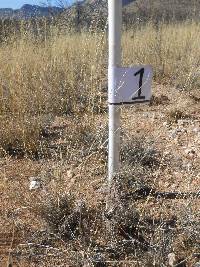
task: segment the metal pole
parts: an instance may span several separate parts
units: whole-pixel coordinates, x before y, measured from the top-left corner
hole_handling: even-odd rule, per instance
[[[114,94],[116,75],[115,71],[115,67],[119,67],[121,64],[121,39],[122,17],[122,0],[108,0],[108,8],[109,16],[108,20],[109,24],[109,55],[108,78],[108,94]],[[111,185],[114,174],[118,172],[119,166],[120,139],[120,110],[119,106],[109,103],[109,143],[108,166],[108,181]]]

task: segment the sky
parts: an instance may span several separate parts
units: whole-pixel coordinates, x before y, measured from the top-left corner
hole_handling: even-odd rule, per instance
[[[32,4],[41,5],[45,3],[50,2],[46,0],[0,0],[0,8],[10,8],[17,9],[21,7],[22,5],[27,4]],[[58,0],[53,0],[49,1],[51,2],[52,5],[57,5],[55,4],[59,2]],[[68,0],[67,2],[70,3],[68,2],[73,2],[72,0]],[[66,2],[66,0],[64,1],[65,2]]]

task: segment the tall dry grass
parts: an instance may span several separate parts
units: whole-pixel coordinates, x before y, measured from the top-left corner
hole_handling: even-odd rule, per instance
[[[174,85],[180,89],[184,89],[188,90],[200,85],[199,73],[200,63],[200,50],[199,46],[200,34],[200,30],[199,23],[195,22],[187,21],[186,22],[177,24],[161,24],[156,27],[150,23],[136,31],[135,30],[124,33],[123,38],[124,65],[141,64],[149,64],[153,65],[154,71],[154,77],[157,82],[166,82]]]
[[[56,36],[50,40],[40,43],[35,41],[30,37],[21,39],[0,47],[0,63],[1,67],[0,80],[0,114],[1,118],[0,137],[2,147],[6,149],[8,145],[16,144],[17,143],[26,150],[33,150],[37,149],[41,128],[51,120],[55,116],[73,114],[84,112],[93,113],[94,109],[100,106],[101,98],[100,92],[105,83],[105,66],[105,54],[102,45],[102,36],[81,34],[80,36],[75,34],[67,36]]]
[[[67,123],[59,140],[59,135],[53,151],[55,156],[53,161],[43,161],[36,167],[32,161],[19,161],[19,165],[11,162],[12,170],[3,167],[2,187],[4,192],[2,196],[2,215],[5,209],[5,226],[10,219],[28,241],[28,249],[21,247],[17,248],[17,255],[27,255],[31,262],[28,266],[33,263],[32,252],[46,257],[41,259],[44,266],[55,266],[54,251],[52,255],[54,263],[50,264],[49,253],[47,258],[47,250],[41,252],[33,244],[45,244],[59,248],[62,239],[63,255],[59,253],[59,263],[64,258],[65,266],[69,265],[68,254],[73,265],[106,266],[102,260],[111,258],[116,266],[133,266],[132,260],[139,259],[138,266],[167,266],[169,253],[174,252],[177,256],[177,264],[184,259],[189,259],[198,249],[197,204],[195,198],[185,199],[178,204],[176,200],[152,199],[153,191],[168,188],[175,191],[180,182],[179,190],[194,190],[192,181],[198,179],[198,165],[195,165],[196,157],[191,166],[180,158],[180,150],[171,156],[171,151],[179,147],[169,138],[169,147],[164,140],[160,147],[145,138],[147,132],[149,137],[156,128],[155,140],[163,140],[171,131],[162,136],[160,126],[152,121],[149,128],[143,120],[136,139],[131,137],[131,130],[137,128],[136,120],[130,122],[129,134],[123,137],[122,160],[123,169],[116,178],[113,188],[117,208],[105,215],[104,204],[106,193],[104,182],[106,163],[107,130],[95,129],[95,121],[101,122],[104,128],[105,119],[97,115],[106,104],[107,92],[107,39],[105,33],[85,33],[60,35],[54,30],[49,39],[34,39],[32,35],[24,35],[20,38],[7,41],[0,45],[0,151],[4,155],[36,156],[43,152],[51,140],[44,141],[44,134],[48,135],[49,125],[57,115],[58,126]],[[181,24],[160,25],[156,27],[151,23],[123,33],[123,65],[142,64],[152,64],[154,68],[154,80],[159,83],[167,83],[179,89],[191,90],[198,87],[199,33],[198,23],[186,22]],[[31,192],[27,189],[29,176],[36,177],[41,181],[41,190]],[[106,223],[110,216],[113,221],[113,230],[111,240],[106,228]],[[182,118],[184,114],[173,111],[169,119]],[[191,138],[188,131],[183,137],[187,144]],[[41,169],[32,172],[31,168]],[[64,146],[58,142],[64,140]],[[120,264],[120,259],[127,260]],[[61,161],[63,155],[67,160]],[[50,232],[54,235],[52,241]],[[33,252],[30,243],[34,246]],[[45,221],[39,223],[41,218]],[[41,228],[37,227],[41,223]],[[100,253],[96,249],[100,248]]]
[[[55,28],[50,38],[42,41],[36,40],[30,35],[26,34],[22,37],[1,45],[0,52],[0,144],[4,151],[10,146],[20,146],[23,150],[32,151],[37,150],[40,139],[41,128],[57,115],[76,114],[85,112],[94,115],[95,112],[99,112],[105,96],[107,87],[107,50],[106,33],[85,33],[62,35],[56,34]],[[199,48],[200,31],[199,24],[195,22],[187,22],[178,24],[161,24],[156,27],[150,23],[144,26],[135,28],[123,33],[123,65],[146,64],[152,64],[154,69],[154,80],[160,83],[166,82],[174,85],[180,89],[190,89],[200,86],[199,69],[200,47]]]

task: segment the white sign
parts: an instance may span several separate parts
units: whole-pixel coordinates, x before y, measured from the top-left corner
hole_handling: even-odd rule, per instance
[[[144,66],[140,66],[128,67],[113,67],[110,71],[109,76],[114,78],[114,83],[113,90],[109,92],[108,100],[110,104],[128,104],[141,103],[150,101],[151,95],[151,88],[153,72],[152,67],[149,65]]]

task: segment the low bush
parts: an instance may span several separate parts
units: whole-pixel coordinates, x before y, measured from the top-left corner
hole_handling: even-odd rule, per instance
[[[154,143],[150,140],[146,139],[146,137],[142,136],[141,137],[137,137],[123,142],[124,144],[121,151],[121,157],[122,161],[131,166],[138,165],[140,165],[145,168],[145,167],[150,168],[154,168],[159,166],[160,158],[160,154],[158,150],[155,147]]]

